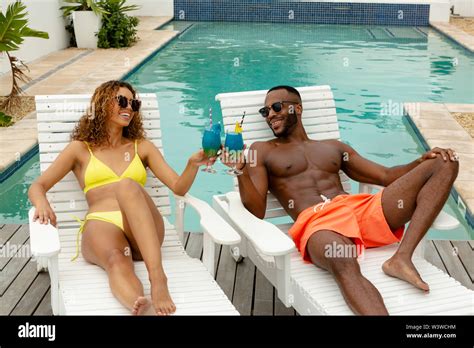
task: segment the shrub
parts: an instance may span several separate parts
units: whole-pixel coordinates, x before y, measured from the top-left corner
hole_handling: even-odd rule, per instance
[[[107,13],[102,16],[102,27],[98,34],[98,48],[116,48],[129,47],[138,40],[136,28],[139,22],[138,18],[126,15],[126,12],[135,10],[139,8],[138,6],[134,5],[125,6],[126,0],[103,0],[102,7]]]
[[[0,111],[0,127],[7,127],[11,125],[12,125],[12,117],[7,115],[4,113]]]

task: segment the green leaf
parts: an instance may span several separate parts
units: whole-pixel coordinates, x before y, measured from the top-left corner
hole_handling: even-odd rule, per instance
[[[19,65],[24,66],[23,62],[12,56],[10,56],[8,52],[18,50],[26,37],[33,37],[47,39],[49,38],[48,33],[30,28],[28,25],[27,11],[26,7],[21,0],[18,0],[8,6],[5,13],[0,11],[0,52],[5,52],[9,58],[9,62],[13,73],[13,86],[6,100],[10,100],[21,92],[21,88],[18,84],[20,80],[25,82],[28,77],[20,70]]]
[[[25,37],[49,38],[48,33],[32,29],[28,27],[28,23],[26,7],[21,1],[16,1],[8,6],[5,14],[0,12],[0,51],[13,51],[18,49],[20,44],[22,43]]]
[[[98,47],[103,48],[113,47],[114,48],[128,47],[137,41],[137,30],[136,28],[139,22],[137,18],[128,16],[125,12],[138,9],[140,7],[135,5],[124,6],[126,0],[102,0],[101,5],[108,13],[102,17],[102,27],[98,35]]]
[[[11,125],[12,123],[12,117],[7,115],[4,113],[0,111],[0,127],[7,127]]]
[[[27,27],[25,27],[21,30],[20,34],[21,33],[23,37],[34,37],[38,38],[49,39],[49,34],[46,32],[34,30]]]
[[[73,5],[66,5],[59,8],[63,11],[63,17],[67,17],[73,13],[71,12],[78,11],[93,11],[97,15],[102,15],[108,13],[101,5],[102,1],[92,0],[64,0],[64,2]]]

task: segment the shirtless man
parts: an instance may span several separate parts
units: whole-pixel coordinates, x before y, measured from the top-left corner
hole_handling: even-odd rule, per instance
[[[411,221],[396,253],[381,266],[387,275],[401,279],[424,291],[429,291],[429,286],[421,278],[411,260],[415,248],[426,233],[445,203],[458,172],[458,157],[452,149],[435,148],[409,164],[388,168],[364,158],[348,145],[336,140],[316,141],[309,139],[302,124],[301,118],[303,107],[298,90],[288,86],[278,86],[269,90],[265,99],[265,105],[260,111],[276,138],[271,140],[252,144],[250,150],[258,154],[256,165],[252,166],[242,160],[236,166],[244,172],[238,177],[240,194],[244,206],[258,218],[263,218],[266,210],[266,197],[268,189],[272,192],[295,222],[289,232],[304,259],[330,272],[334,277],[347,303],[354,313],[365,315],[384,315],[388,314],[380,293],[361,273],[356,254],[333,257],[326,252],[329,246],[343,246],[338,250],[348,250],[347,246],[374,247],[400,242],[406,222]],[[375,194],[360,194],[350,195],[343,190],[338,171],[343,170],[352,180],[384,186],[383,190]],[[222,162],[232,166],[228,157]]]

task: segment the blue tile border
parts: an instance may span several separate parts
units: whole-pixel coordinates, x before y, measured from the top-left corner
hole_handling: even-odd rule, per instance
[[[25,155],[21,156],[20,160],[13,163],[2,172],[0,174],[0,183],[2,183],[8,179],[11,176],[19,169],[29,160],[38,153],[39,153],[39,144],[35,144]]]
[[[471,228],[474,228],[474,217],[472,213],[464,201],[460,196],[456,189],[453,186],[450,193],[451,195],[454,199],[457,205],[458,203],[458,199],[460,199],[466,207],[466,211],[464,217],[468,224]],[[420,131],[411,118],[409,114],[405,114],[404,116],[408,122],[408,123],[414,132],[421,144],[426,151],[430,150],[430,148]]]
[[[218,21],[251,22],[305,23],[328,24],[350,24],[383,25],[424,26],[429,26],[429,20],[430,4],[396,4],[333,2],[314,2],[278,0],[174,0],[174,19],[189,21]]]

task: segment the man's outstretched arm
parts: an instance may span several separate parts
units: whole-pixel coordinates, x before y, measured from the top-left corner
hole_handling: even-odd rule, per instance
[[[452,149],[447,149],[435,148],[425,153],[419,158],[414,161],[407,164],[391,167],[386,167],[371,161],[363,157],[359,154],[350,146],[341,142],[336,142],[341,151],[343,160],[342,165],[342,169],[350,178],[359,182],[369,183],[383,186],[387,186],[400,177],[404,175],[426,160],[436,158],[436,156],[441,156],[446,161],[457,161],[457,157]]]

